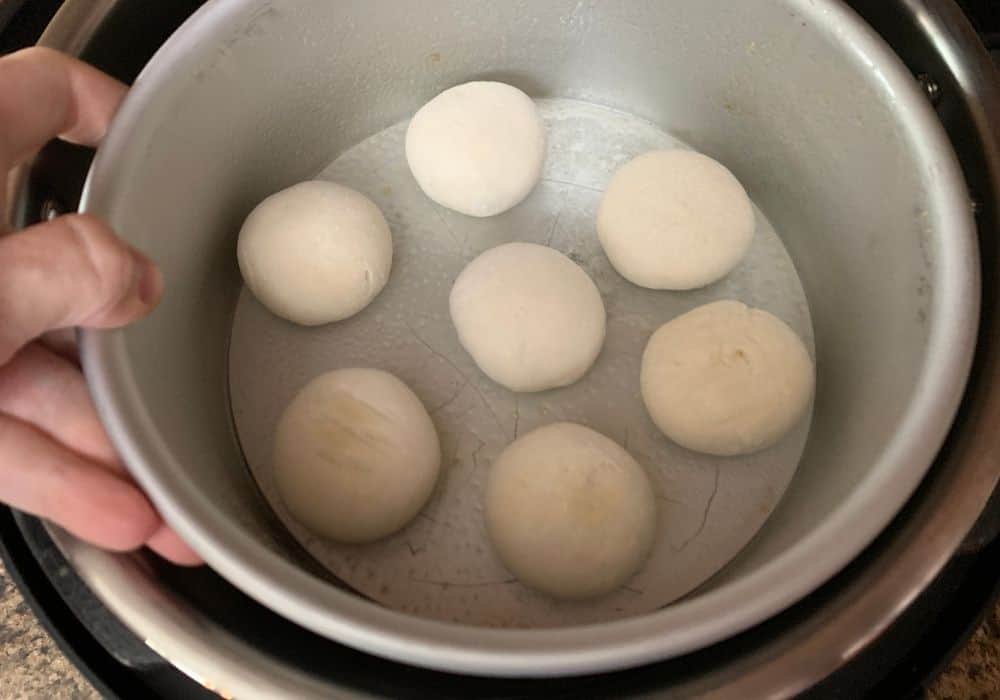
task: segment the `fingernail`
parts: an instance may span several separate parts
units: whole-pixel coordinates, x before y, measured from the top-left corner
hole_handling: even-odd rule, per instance
[[[154,263],[143,254],[133,250],[132,253],[136,263],[137,287],[138,296],[145,305],[153,305],[159,300],[163,291],[163,281],[162,274]]]

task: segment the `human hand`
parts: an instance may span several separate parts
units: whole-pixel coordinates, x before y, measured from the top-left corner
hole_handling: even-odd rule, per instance
[[[128,551],[145,545],[178,564],[198,564],[200,560],[164,522],[128,475],[102,427],[75,357],[51,348],[42,337],[49,331],[73,327],[106,328],[119,327],[148,315],[160,300],[163,284],[159,271],[149,259],[120,240],[104,222],[92,216],[73,214],[0,237],[0,499],[14,507],[48,519],[85,540],[108,550]],[[33,48],[0,58],[0,174],[6,174],[57,136],[73,143],[95,145],[102,139],[127,87],[86,64],[47,49]],[[5,221],[5,187],[0,188],[0,229]]]

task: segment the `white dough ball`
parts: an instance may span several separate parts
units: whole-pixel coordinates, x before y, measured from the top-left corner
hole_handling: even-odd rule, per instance
[[[641,390],[647,410],[660,430],[673,441],[693,451],[722,456],[747,454],[772,446],[797,424],[809,407],[814,389],[814,364],[806,347],[798,335],[782,321],[764,310],[752,309],[737,301],[721,301],[704,305],[678,317],[659,328],[650,339],[642,357]]]
[[[650,552],[656,532],[656,499],[646,473],[624,449],[603,435],[576,423],[557,423],[534,430],[510,444],[491,467],[486,492],[486,520],[492,542],[502,562],[523,584],[554,597],[573,599],[596,597],[617,589],[639,570]]]
[[[416,516],[433,492],[440,468],[440,447],[435,427],[420,400],[403,382],[387,372],[370,369],[342,369],[323,374],[305,386],[283,412],[277,427],[274,451],[274,478],[281,497],[293,517],[315,534],[344,543],[369,543],[398,531]]]
[[[348,318],[364,308],[380,293],[389,278],[393,254],[390,229],[378,207],[362,194],[341,185],[324,181],[308,181],[293,186],[268,197],[251,212],[240,231],[237,250],[239,264],[244,280],[256,298],[274,314],[303,325],[312,326]]]
[[[546,246],[516,242],[487,250],[470,263],[459,275],[450,294],[451,316],[461,342],[483,372],[496,382],[515,392],[533,392],[569,385],[581,378],[598,357],[605,337],[606,314],[600,293],[585,271],[564,255]]]
[[[489,217],[510,209],[525,198],[540,179],[545,156],[546,142],[544,125],[535,103],[521,90],[503,83],[482,81],[462,84],[444,91],[421,108],[412,119],[406,134],[406,156],[413,175],[426,195],[443,206],[470,216]]]
[[[622,276],[637,285],[653,289],[687,290],[705,286],[724,277],[739,263],[749,249],[755,228],[753,207],[742,185],[723,165],[704,155],[688,150],[651,151],[637,157],[617,171],[606,191],[599,210],[597,224],[600,241],[611,263]]]

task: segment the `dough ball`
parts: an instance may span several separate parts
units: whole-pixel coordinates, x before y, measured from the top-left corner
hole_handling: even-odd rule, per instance
[[[814,365],[805,344],[784,322],[767,312],[733,301],[718,301],[697,308],[663,325],[652,336],[642,357],[641,394],[652,419],[667,437],[690,450],[721,456],[748,454],[772,446],[803,418],[814,392]]]
[[[486,520],[491,540],[504,565],[525,585],[557,598],[580,599],[604,595],[623,585],[645,562],[653,543],[656,530],[656,500],[646,473],[624,449],[603,435],[576,423],[557,423],[534,430],[516,440],[504,450],[490,469],[486,494]]]
[[[377,540],[398,531],[417,515],[432,493],[440,468],[439,440],[432,421],[419,399],[404,383],[389,373],[371,369],[342,369],[323,374],[305,386],[283,412],[277,427],[274,452],[274,477],[281,497],[293,517],[314,533],[343,543],[362,543]]]
[[[516,242],[489,249],[471,262],[459,275],[450,294],[451,316],[462,344],[485,374],[498,383],[515,392],[533,392],[569,385],[582,377],[598,357],[605,337],[606,316],[601,294],[585,271],[564,255],[546,246]]]
[[[426,195],[443,206],[470,216],[489,217],[512,208],[527,196],[540,179],[545,156],[546,144],[544,125],[535,103],[523,92],[512,86],[497,82],[470,82],[446,90],[422,107],[411,120],[406,136],[406,156],[413,175]]]
[[[599,210],[597,225],[600,241],[611,263],[622,276],[637,285],[653,289],[687,290],[704,286],[721,279],[739,263],[749,248],[756,227],[752,204],[740,183],[725,167],[707,156],[688,150],[650,151],[637,157],[617,171],[606,191]]]
[[[299,324],[310,326],[345,319],[359,312],[377,296],[388,280],[392,261],[392,241],[389,227],[377,206],[362,194],[341,185],[324,181],[311,181],[298,184],[268,197],[251,212],[240,231],[237,251],[239,264],[244,280],[257,299],[276,315]]]

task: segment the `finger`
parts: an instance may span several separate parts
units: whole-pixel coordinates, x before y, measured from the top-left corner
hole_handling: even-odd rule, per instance
[[[95,145],[102,139],[127,90],[126,86],[87,64],[50,49],[34,47],[0,58],[0,137],[0,173],[5,172],[34,153],[49,140],[58,136],[76,143]]]
[[[0,368],[0,411],[36,427],[75,452],[119,472],[124,472],[124,468],[100,421],[82,374],[76,365],[38,343],[31,343],[25,347],[6,365]],[[146,544],[161,556],[176,564],[189,566],[201,564],[201,558],[165,524],[161,524]]]
[[[118,551],[132,550],[143,545],[160,528],[161,520],[138,488],[121,476],[72,452],[33,427],[9,416],[0,415],[0,499],[16,508],[51,520],[77,536],[102,548]]]
[[[199,555],[185,543],[181,539],[168,525],[164,524],[146,543],[149,548],[165,559],[175,564],[183,566],[197,566],[203,563]]]
[[[72,363],[37,343],[31,343],[19,351],[10,362],[0,368],[0,412],[35,426],[59,442],[86,458],[122,471],[123,467],[100,421],[81,371]]]
[[[33,227],[21,233],[0,238],[0,346],[0,364],[6,363],[17,350],[44,332],[52,329],[72,326],[111,327],[123,325],[146,315],[154,308],[162,295],[163,281],[158,269],[149,259],[123,242],[100,219],[87,215],[69,215]]]

